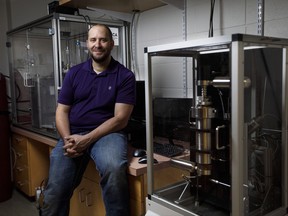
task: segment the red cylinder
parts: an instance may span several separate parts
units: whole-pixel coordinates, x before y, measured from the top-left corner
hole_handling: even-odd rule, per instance
[[[11,173],[10,150],[10,125],[9,118],[8,105],[7,98],[6,83],[5,76],[1,74],[0,75],[0,150],[1,148],[0,155],[0,202],[6,201],[7,200],[11,198],[12,194],[12,186]]]

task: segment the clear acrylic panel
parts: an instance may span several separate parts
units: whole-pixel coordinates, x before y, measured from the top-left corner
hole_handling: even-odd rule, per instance
[[[53,45],[51,31],[52,26],[50,21],[32,26],[16,33],[10,36],[11,48],[12,58],[11,56],[13,75],[15,81],[13,85],[15,96],[15,105],[16,113],[14,121],[23,126],[32,129],[38,129],[50,133],[55,134],[55,125],[54,114],[56,106],[55,101],[54,65],[53,60]]]
[[[282,181],[283,177],[282,172],[282,101],[283,89],[282,85],[283,75],[282,69],[283,63],[282,49],[274,48],[265,48],[261,49],[253,49],[245,51],[245,76],[249,77],[251,81],[251,86],[245,90],[244,96],[245,100],[245,116],[247,140],[246,139],[247,149],[247,178],[248,198],[249,204],[246,210],[247,215],[265,215],[282,206],[282,198],[283,194]]]

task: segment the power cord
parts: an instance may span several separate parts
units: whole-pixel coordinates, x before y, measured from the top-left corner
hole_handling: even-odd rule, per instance
[[[213,20],[214,12],[215,0],[211,0],[211,4],[210,15],[209,32],[208,37],[213,37]]]

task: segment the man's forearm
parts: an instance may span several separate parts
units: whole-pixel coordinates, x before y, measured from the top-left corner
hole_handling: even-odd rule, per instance
[[[102,137],[110,133],[115,132],[121,130],[127,126],[129,119],[133,109],[133,105],[123,104],[116,104],[115,107],[115,113],[114,117],[111,118],[106,121],[89,133],[85,135],[87,137],[84,139],[89,140],[89,144],[96,141]]]
[[[68,123],[64,123],[63,121],[60,123],[56,123],[57,130],[59,134],[63,139],[68,136],[71,135],[70,128],[69,129],[69,125]]]
[[[89,141],[91,143],[96,141],[102,137],[110,133],[112,133],[121,130],[126,127],[127,123],[127,121],[122,119],[121,120],[116,117],[112,117],[114,118],[109,119],[103,123],[95,129],[89,133],[85,135]]]
[[[71,134],[70,130],[68,114],[64,112],[65,113],[58,111],[56,111],[56,127],[58,132],[62,138],[69,136]]]

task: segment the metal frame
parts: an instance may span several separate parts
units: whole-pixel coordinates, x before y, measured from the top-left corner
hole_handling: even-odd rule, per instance
[[[153,178],[153,135],[152,102],[152,57],[158,56],[191,57],[197,52],[216,49],[229,49],[231,54],[231,87],[232,108],[231,113],[233,113],[231,121],[232,159],[231,163],[233,168],[231,172],[232,192],[232,204],[231,215],[245,215],[244,209],[246,192],[244,186],[246,176],[244,172],[245,167],[245,163],[238,163],[245,159],[245,148],[243,144],[245,139],[244,122],[244,84],[240,81],[244,79],[244,49],[256,46],[275,47],[283,49],[283,102],[282,106],[283,116],[282,134],[283,162],[283,170],[285,173],[283,176],[283,203],[282,207],[273,212],[271,215],[283,215],[287,214],[288,200],[288,192],[287,188],[288,180],[288,165],[287,131],[288,105],[286,101],[288,89],[287,67],[288,59],[287,55],[288,39],[239,34],[231,35],[183,42],[154,46],[145,48],[144,55],[145,73],[146,87],[145,91],[146,95],[146,121],[147,151],[148,161],[147,166],[148,198],[147,202],[154,202],[167,207],[173,210],[175,206],[158,197],[153,194],[154,189],[153,186],[154,179]],[[192,211],[190,215],[195,215]]]

